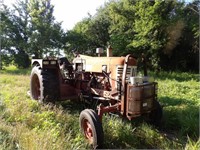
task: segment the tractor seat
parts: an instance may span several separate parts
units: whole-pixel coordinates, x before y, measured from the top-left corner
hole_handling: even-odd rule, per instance
[[[59,58],[59,62],[58,60],[60,66],[62,66],[64,64],[67,66],[71,66],[71,64],[66,57]]]

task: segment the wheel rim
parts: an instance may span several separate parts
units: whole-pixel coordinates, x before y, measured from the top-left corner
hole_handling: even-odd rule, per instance
[[[90,144],[94,143],[93,142],[93,135],[92,128],[90,122],[86,119],[84,119],[83,122],[83,126],[84,134],[86,138],[87,139],[88,139]]]
[[[35,74],[32,78],[32,94],[34,99],[39,100],[40,96],[40,85],[38,76]]]

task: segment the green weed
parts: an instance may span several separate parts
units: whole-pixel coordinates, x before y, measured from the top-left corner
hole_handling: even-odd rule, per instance
[[[153,148],[162,149],[179,149],[183,148],[183,147],[182,143],[181,145],[178,140],[171,140],[162,132],[161,132],[152,126],[145,123],[146,122],[140,122],[137,126],[135,123],[131,124],[130,122],[124,121],[123,122],[121,118],[106,116],[103,121],[105,136],[105,146],[106,148],[123,149],[131,148],[140,149],[155,149]]]
[[[7,125],[7,124],[1,117],[0,119],[0,149],[3,150],[13,150],[17,149],[17,145],[15,140],[14,139],[12,135],[12,128],[14,127]]]
[[[188,141],[185,147],[185,150],[199,150],[200,148],[200,140],[199,138],[196,142],[191,139],[188,137]]]
[[[32,69],[20,69],[13,65],[5,67],[4,68],[3,70],[0,70],[0,74],[6,74],[21,75],[29,75],[30,74],[30,70]]]
[[[69,101],[58,103],[54,105],[42,105],[30,99],[26,94],[29,89],[29,84],[30,80],[29,76],[30,70],[21,70],[14,67],[10,67],[5,70],[0,72],[0,114],[3,118],[0,118],[0,149],[53,149],[57,150],[89,148],[83,136],[80,131],[78,119],[80,112],[83,108],[78,102],[73,102]],[[199,95],[198,75],[187,73],[170,73],[162,72],[158,75],[155,75],[159,86],[158,98],[163,107],[164,119],[163,117],[162,126],[158,129],[144,122],[141,118],[132,121],[122,120],[124,119],[106,115],[103,118],[103,126],[105,138],[104,143],[104,148],[125,149],[195,149],[199,148],[199,141],[198,137],[199,127]]]
[[[180,137],[186,138],[187,134],[195,139],[197,139],[199,134],[199,113],[200,99],[198,93],[199,95],[199,87],[198,82],[192,79],[188,81],[182,81],[180,82],[175,79],[173,80],[166,79],[164,80],[158,79],[158,83],[159,87],[158,97],[163,106],[164,114],[164,121],[163,128],[165,128],[165,130],[176,130],[176,134]]]

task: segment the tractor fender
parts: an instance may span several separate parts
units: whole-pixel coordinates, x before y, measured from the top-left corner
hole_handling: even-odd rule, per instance
[[[43,65],[43,60],[41,59],[32,59],[31,65],[34,66],[40,66],[42,69]]]

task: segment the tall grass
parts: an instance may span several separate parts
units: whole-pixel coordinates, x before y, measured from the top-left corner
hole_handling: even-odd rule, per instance
[[[54,105],[42,105],[30,99],[26,94],[29,89],[29,76],[30,70],[20,70],[14,67],[11,67],[6,70],[0,72],[0,149],[10,150],[15,149],[32,149],[36,150],[45,149],[53,150],[78,149],[82,149],[89,148],[84,138],[80,132],[78,119],[82,106],[77,102],[72,102],[68,101],[58,103]],[[103,119],[103,125],[105,137],[104,142],[104,148],[113,149],[179,149],[198,149],[199,147],[199,95],[198,75],[186,73],[171,73],[161,72],[160,75],[155,75],[157,81],[159,86],[159,93],[158,97],[163,107],[164,117],[161,128],[157,128],[144,122],[142,118],[131,121],[132,122],[113,116],[105,115]]]
[[[20,69],[13,65],[6,67],[2,70],[0,70],[0,74],[6,74],[21,75],[29,75],[31,70],[32,69]]]

